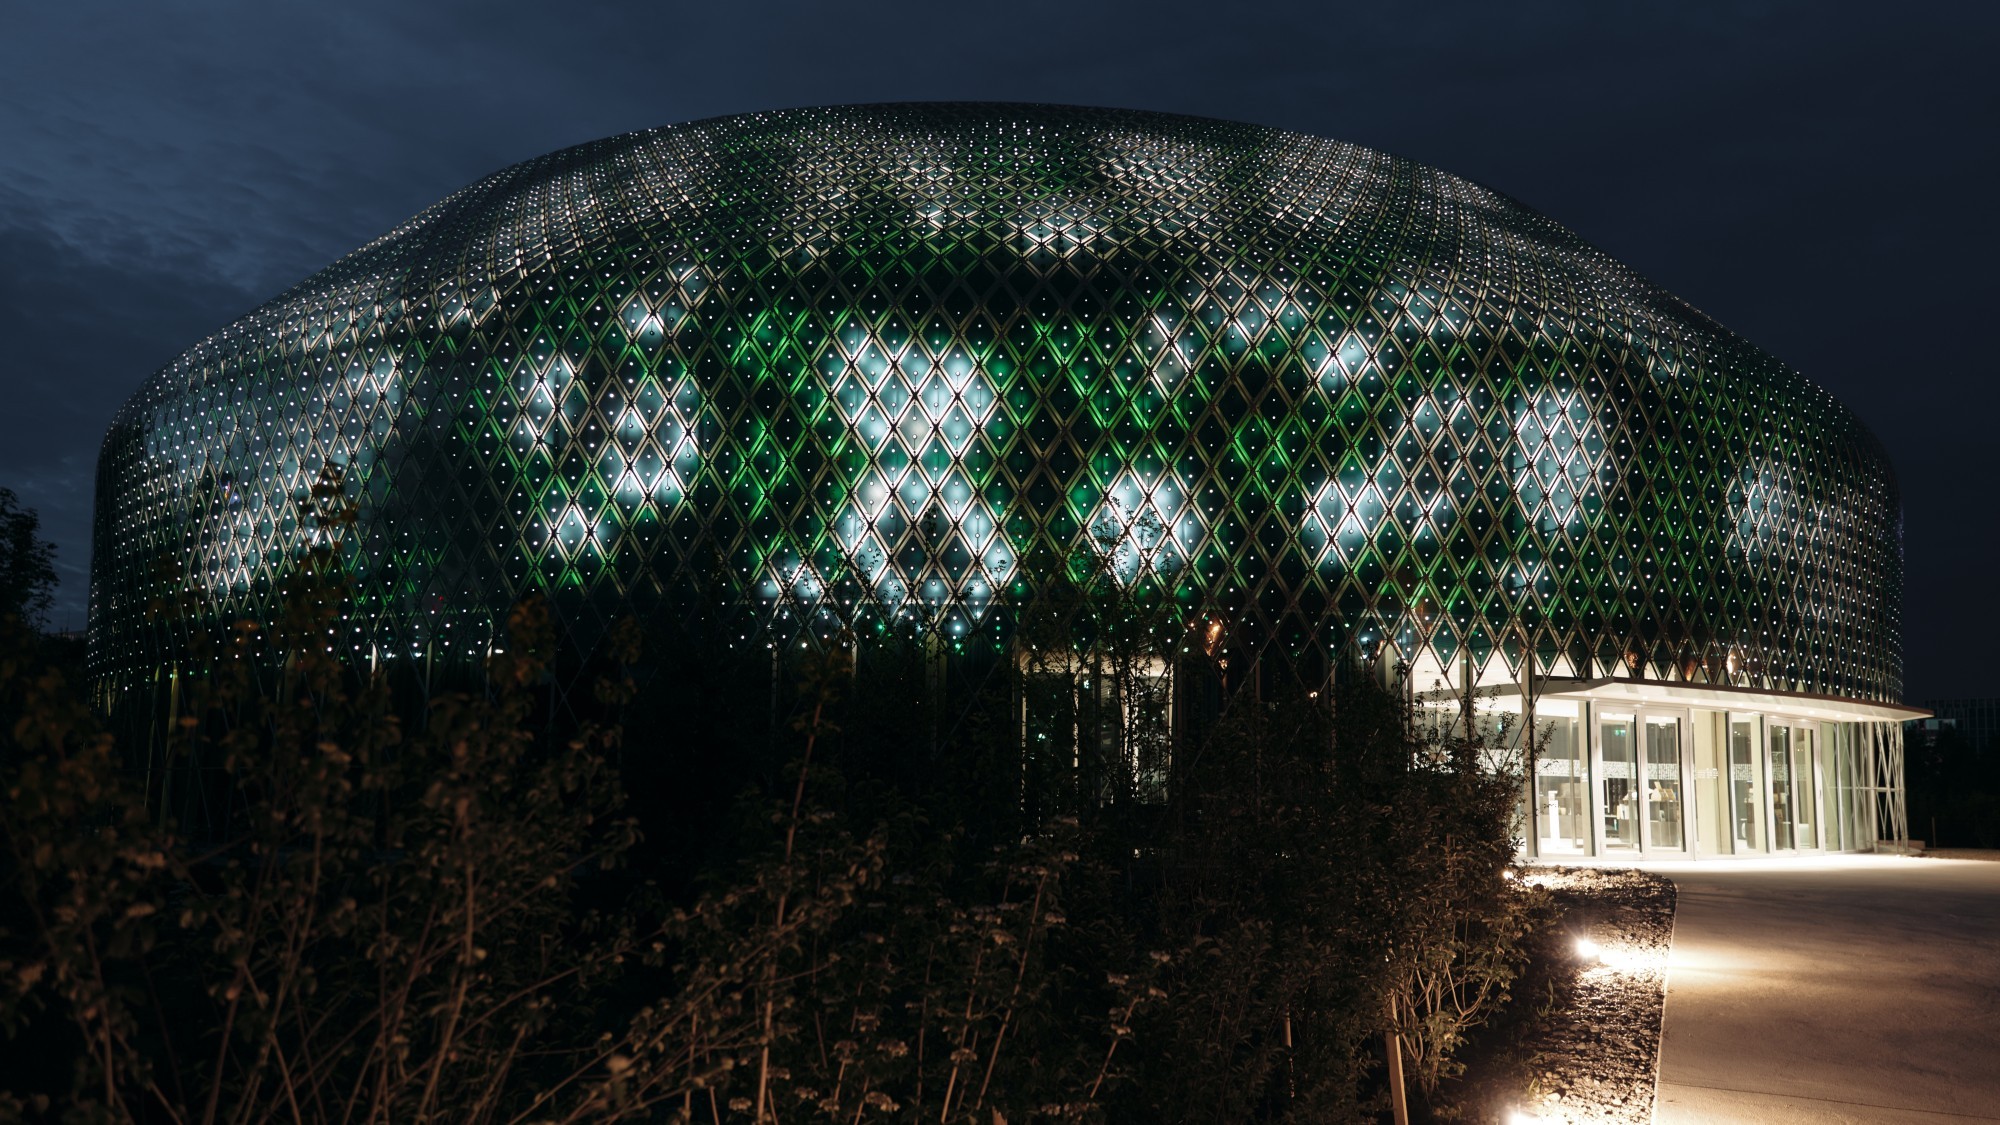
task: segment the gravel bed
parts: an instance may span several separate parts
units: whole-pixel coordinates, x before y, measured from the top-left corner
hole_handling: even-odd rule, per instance
[[[1523,881],[1546,887],[1565,910],[1564,929],[1576,938],[1593,940],[1601,951],[1595,964],[1579,957],[1570,989],[1528,1042],[1533,1100],[1520,1108],[1540,1121],[1552,1123],[1614,1122],[1641,1125],[1651,1121],[1657,1075],[1666,966],[1673,925],[1675,887],[1663,876],[1633,870],[1586,867],[1528,867],[1520,870]]]

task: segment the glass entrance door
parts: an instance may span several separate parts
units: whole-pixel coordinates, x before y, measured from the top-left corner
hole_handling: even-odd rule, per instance
[[[1793,778],[1794,759],[1791,727],[1774,724],[1768,728],[1770,801],[1773,847],[1777,850],[1795,849],[1795,826],[1797,819]]]
[[[1641,715],[1645,787],[1642,796],[1645,808],[1646,846],[1647,851],[1685,850],[1684,783],[1680,718],[1647,712]]]
[[[1793,836],[1795,847],[1802,850],[1819,849],[1823,846],[1820,837],[1820,771],[1817,755],[1817,733],[1812,726],[1803,725],[1793,728],[1791,740],[1793,760],[1791,770],[1795,818]]]
[[[1539,730],[1534,745],[1535,777],[1535,821],[1538,831],[1537,854],[1589,855],[1591,840],[1588,761],[1583,730],[1571,702],[1551,701],[1540,706],[1536,717]]]
[[[1628,851],[1647,853],[1685,850],[1685,766],[1682,740],[1683,717],[1677,714],[1637,710],[1630,712],[1599,712],[1597,725],[1601,762],[1603,833],[1605,852]]]
[[[1607,852],[1640,850],[1641,844],[1640,827],[1642,814],[1634,714],[1601,712],[1597,726],[1602,758],[1602,798],[1604,846]]]
[[[1760,720],[1756,715],[1730,714],[1729,719],[1729,768],[1730,814],[1733,835],[1732,850],[1737,854],[1761,852],[1766,848],[1764,825],[1765,812],[1759,791],[1758,774],[1761,757],[1759,744]]]

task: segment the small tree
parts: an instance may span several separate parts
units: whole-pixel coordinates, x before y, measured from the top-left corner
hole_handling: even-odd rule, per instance
[[[405,731],[378,680],[356,684],[327,648],[339,601],[312,572],[301,574],[277,630],[237,629],[176,738],[214,744],[238,804],[226,837],[197,852],[147,815],[143,795],[118,769],[111,740],[60,683],[43,677],[6,683],[22,714],[12,733],[21,756],[5,778],[4,847],[25,924],[0,952],[0,1016],[15,1031],[30,1017],[71,1027],[81,1045],[69,1083],[41,1089],[86,1118],[110,1120],[507,1120],[529,1090],[592,1057],[590,1039],[572,1028],[633,943],[628,925],[578,908],[578,888],[629,846],[614,779],[601,753],[611,733],[587,729],[558,746],[537,745],[525,730],[549,637],[546,612],[531,603],[514,613],[511,649],[493,665],[493,695],[440,699],[417,731]],[[253,668],[283,664],[277,691],[259,691]]]
[[[1021,738],[1016,718],[978,734],[925,729],[935,755],[848,780],[838,766],[881,762],[838,726],[872,707],[845,650],[806,665],[791,732],[774,731],[771,751],[793,759],[746,797],[738,842],[694,889],[662,890],[622,868],[636,837],[614,766],[637,637],[614,629],[599,698],[607,725],[556,726],[543,712],[553,627],[539,600],[517,606],[483,691],[437,697],[418,714],[401,713],[382,678],[342,664],[331,651],[344,608],[334,540],[350,518],[330,477],[313,490],[326,536],[301,563],[273,628],[241,624],[218,642],[175,732],[176,747],[221,763],[230,805],[217,838],[191,842],[154,817],[82,697],[24,647],[0,652],[0,749],[0,1026],[48,1045],[47,1067],[0,1080],[0,1116],[61,1104],[68,1119],[115,1121],[731,1121],[1336,1120],[1368,1111],[1385,1031],[1402,1034],[1419,1086],[1435,1090],[1465,1035],[1503,1003],[1530,919],[1500,879],[1515,778],[1490,748],[1420,731],[1401,699],[1353,673],[1286,700],[1237,699],[1171,753],[1128,742],[1167,703],[1128,681],[1153,675],[1156,658],[1210,659],[1205,643],[1087,573],[1068,586],[1040,644],[1080,698],[1083,653],[1098,714],[1076,718],[1068,769],[1091,749],[1105,760],[1028,812],[1019,776],[972,799],[939,799],[981,737]]]
[[[39,516],[34,509],[21,506],[15,492],[0,486],[0,617],[13,615],[32,628],[38,628],[44,623],[58,579],[54,567],[55,547],[39,537]]]
[[[1159,981],[1172,1002],[1151,1006],[1135,1024],[1137,1073],[1118,1095],[1123,1117],[1156,1121],[1350,1120],[1378,1105],[1384,1035],[1395,1034],[1419,1093],[1436,1096],[1469,1032],[1501,1010],[1526,956],[1528,935],[1546,922],[1544,905],[1502,877],[1513,851],[1508,819],[1519,783],[1503,730],[1483,732],[1471,746],[1451,729],[1414,722],[1405,701],[1351,665],[1329,683],[1274,700],[1240,695],[1177,761],[1169,816],[1150,846],[1159,882],[1153,901],[1157,939],[1172,956]]]
[[[383,681],[341,665],[330,650],[342,605],[330,547],[304,561],[273,630],[242,624],[226,638],[175,737],[223,762],[233,808],[220,839],[193,844],[154,819],[88,707],[61,680],[13,659],[0,666],[0,693],[16,709],[0,821],[9,909],[0,937],[0,1029],[29,1028],[66,1044],[46,1073],[0,1075],[0,1117],[45,1111],[102,1121],[523,1121],[889,1119],[899,1114],[982,1124],[1041,1111],[1081,1118],[1112,1084],[1111,1063],[1142,996],[1129,976],[1063,992],[1050,957],[1072,854],[1059,826],[969,866],[911,810],[862,838],[816,795],[842,783],[811,760],[840,676],[809,676],[803,747],[785,794],[714,889],[679,907],[612,873],[634,841],[607,753],[620,738],[613,726],[534,734],[553,629],[541,602],[517,606],[486,693],[441,696],[414,727],[398,716]],[[613,678],[599,695],[615,711],[631,684]],[[633,662],[626,629],[614,634],[615,665]]]

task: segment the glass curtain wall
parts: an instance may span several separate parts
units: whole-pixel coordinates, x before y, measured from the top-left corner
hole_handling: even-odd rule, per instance
[[[1836,792],[1841,785],[1837,770],[1829,768],[1823,757],[1820,725],[1779,719],[1772,721],[1768,729],[1769,797],[1773,849],[1807,851],[1839,847],[1840,832],[1825,824],[1823,819],[1839,806]]]
[[[1640,847],[1640,797],[1638,787],[1638,766],[1634,714],[1604,711],[1600,713],[1596,724],[1600,747],[1604,847],[1607,853],[1637,851]]]
[[[1733,851],[1731,825],[1727,754],[1728,734],[1726,716],[1718,712],[1696,710],[1691,719],[1695,805],[1697,811],[1696,844],[1698,854],[1729,854]]]
[[[1575,704],[1564,701],[1538,702],[1534,714],[1538,733],[1533,794],[1538,855],[1590,855],[1592,841],[1589,822],[1588,757]]]
[[[1694,709],[1684,712],[1632,705],[1547,700],[1536,703],[1537,741],[1525,799],[1532,802],[1533,853],[1546,856],[1689,854],[1703,856],[1859,850],[1874,840],[1872,779],[1863,723],[1814,721],[1777,715]]]
[[[1816,749],[1816,728],[1809,724],[1794,728],[1793,744],[1794,762],[1793,771],[1796,809],[1795,846],[1802,850],[1811,849],[1816,850],[1822,847],[1818,833],[1821,821],[1819,813],[1821,784]]]
[[[1878,827],[1879,804],[1876,789],[1876,754],[1880,752],[1875,743],[1874,724],[1864,723],[1843,724],[1849,739],[1853,802],[1852,820],[1855,848],[1872,848],[1879,838]]]
[[[1791,850],[1795,847],[1794,832],[1796,813],[1792,765],[1792,727],[1773,723],[1767,730],[1769,798],[1772,831],[1771,842],[1774,850]]]
[[[1865,726],[1859,723],[1841,722],[1822,725],[1821,743],[1831,777],[1829,799],[1833,804],[1824,815],[1828,821],[1828,847],[1851,852],[1871,847],[1875,841],[1874,804],[1872,793],[1872,760],[1867,750]]]
[[[1645,805],[1646,847],[1648,851],[1683,850],[1685,846],[1684,783],[1681,741],[1681,719],[1648,713],[1642,717],[1645,787],[1642,796]]]

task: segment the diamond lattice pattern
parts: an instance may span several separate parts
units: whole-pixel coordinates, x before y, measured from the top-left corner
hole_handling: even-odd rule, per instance
[[[902,622],[941,630],[958,645],[1006,642],[1008,614],[1060,561],[1094,553],[1133,589],[1233,613],[1239,635],[1286,647],[1356,643],[1455,668],[1466,655],[1517,668],[1528,637],[1544,670],[1600,668],[1873,698],[1899,695],[1899,520],[1894,478],[1876,441],[1830,395],[1537,214],[1470,182],[1362,148],[1256,127],[1151,114],[1056,108],[928,105],[807,110],[713,120],[610,139],[523,163],[463,190],[210,338],[152,377],[117,417],[100,458],[91,655],[99,674],[145,676],[203,623],[267,614],[279,576],[310,535],[298,503],[326,465],[336,467],[361,517],[341,543],[359,590],[344,643],[379,660],[483,652],[516,596],[547,590],[582,647],[622,612],[732,619],[750,644]],[[193,614],[147,612],[177,597]]]

